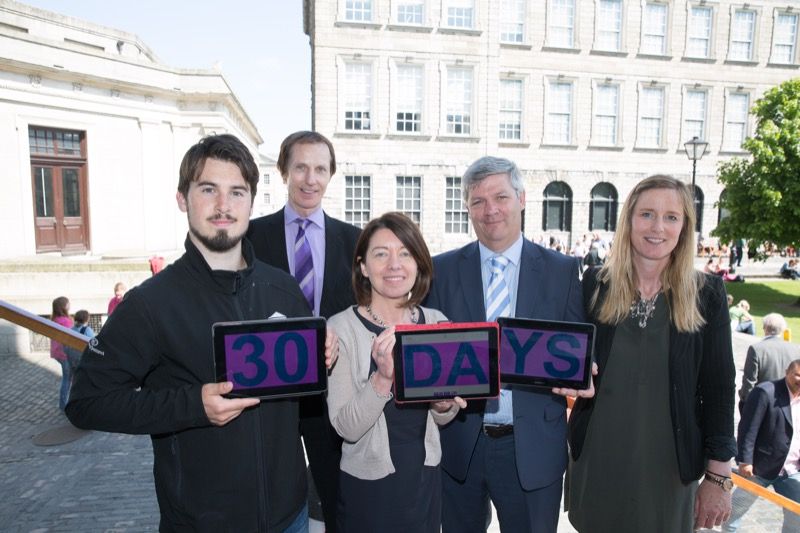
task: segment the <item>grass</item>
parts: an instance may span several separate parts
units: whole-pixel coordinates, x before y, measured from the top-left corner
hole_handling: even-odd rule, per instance
[[[800,294],[800,281],[787,280],[783,281],[766,281],[762,282],[749,280],[744,283],[726,283],[726,288],[729,294],[733,295],[735,304],[742,299],[747,300],[751,307],[749,311],[756,323],[756,335],[763,336],[762,322],[763,316],[772,312],[781,313],[786,319],[788,326],[792,333],[792,342],[800,342],[800,305],[797,305]]]

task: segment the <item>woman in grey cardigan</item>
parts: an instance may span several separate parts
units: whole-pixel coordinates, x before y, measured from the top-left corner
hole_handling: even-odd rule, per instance
[[[332,317],[328,323],[339,336],[339,358],[329,378],[328,406],[331,423],[344,440],[342,450],[339,503],[337,517],[339,530],[349,532],[438,532],[440,528],[441,486],[439,465],[441,453],[437,424],[448,423],[467,402],[459,398],[427,404],[397,404],[392,401],[394,326],[398,324],[435,323],[446,319],[441,312],[418,306],[427,294],[432,276],[432,260],[417,225],[401,213],[387,213],[365,226],[356,246],[352,280],[358,304]]]

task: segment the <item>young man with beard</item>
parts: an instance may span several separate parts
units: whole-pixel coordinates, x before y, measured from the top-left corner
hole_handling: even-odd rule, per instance
[[[248,149],[232,135],[218,135],[205,138],[189,149],[181,163],[177,197],[178,208],[187,214],[189,229],[184,255],[157,275],[130,291],[82,356],[66,411],[71,422],[80,428],[151,435],[154,454],[154,475],[163,531],[237,531],[290,532],[307,531],[305,466],[298,430],[298,406],[295,400],[228,399],[222,396],[232,390],[231,382],[215,383],[211,325],[216,322],[263,319],[278,313],[289,317],[309,315],[308,305],[292,276],[256,260],[250,243],[244,239],[260,173]],[[328,364],[333,363],[334,339],[328,338]]]

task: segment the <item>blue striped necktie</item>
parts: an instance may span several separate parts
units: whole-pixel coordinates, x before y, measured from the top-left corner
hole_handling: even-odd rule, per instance
[[[509,292],[505,279],[504,272],[509,263],[509,259],[502,255],[498,255],[491,258],[491,273],[486,295],[486,317],[487,321],[495,321],[498,317],[511,315],[511,304]]]
[[[311,221],[307,219],[298,218],[296,221],[299,226],[294,246],[295,261],[294,266],[294,276],[299,284],[312,312],[314,311],[314,274],[313,261],[310,244],[306,235],[306,230]]]

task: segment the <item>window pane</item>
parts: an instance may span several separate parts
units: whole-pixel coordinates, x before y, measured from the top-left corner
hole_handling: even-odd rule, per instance
[[[593,125],[594,129],[595,144],[613,146],[617,144],[617,126],[619,91],[618,85],[598,85],[596,89],[595,121]]]
[[[522,80],[500,80],[499,111],[499,139],[521,140],[522,102]]]
[[[730,59],[735,60],[750,60],[752,57],[752,49],[756,15],[755,11],[737,10],[734,15],[731,32],[731,47],[729,55]]]
[[[662,55],[666,54],[667,10],[667,5],[663,4],[647,3],[643,15],[641,52],[645,54]]]
[[[506,43],[524,43],[525,4],[525,0],[503,0],[501,8],[500,37],[500,41]]]
[[[690,11],[690,16],[688,32],[689,36],[687,47],[687,55],[691,57],[707,58],[710,54],[710,42],[712,26],[712,10],[708,7],[692,7]]]
[[[346,204],[345,215],[346,221],[352,224],[363,228],[371,218],[370,183],[370,176],[345,176],[346,186]]]
[[[474,19],[473,21],[474,11],[473,0],[449,0],[446,12],[446,23],[448,27],[467,29],[472,29],[474,26]]]
[[[446,184],[445,225],[445,233],[457,233],[466,234],[468,231],[468,216],[462,201],[461,190],[461,177],[446,177]]]
[[[549,92],[547,100],[547,107],[548,107],[546,128],[547,134],[547,142],[553,144],[570,144],[572,139],[571,132],[572,88],[572,83],[556,82],[549,83]]]
[[[423,22],[423,18],[424,2],[422,1],[415,2],[411,1],[406,1],[397,4],[397,14],[396,21],[401,24],[412,24],[421,25]]]
[[[78,169],[70,168],[63,168],[61,173],[62,175],[63,211],[65,217],[77,217],[81,216],[80,209],[80,202],[79,179]]]
[[[39,129],[29,127],[29,142],[30,152],[33,154],[55,154],[55,143],[54,145],[55,131]]]
[[[621,47],[622,15],[622,4],[621,0],[600,0],[598,4],[597,36],[596,49],[607,51],[619,51]]]
[[[55,216],[53,206],[53,195],[52,168],[46,167],[34,167],[34,176],[36,204],[36,217],[51,217]]]
[[[772,61],[776,63],[787,64],[792,64],[794,61],[797,26],[797,15],[785,13],[782,13],[777,16],[775,23],[775,32],[773,55]]]
[[[739,150],[744,142],[747,132],[747,124],[749,105],[749,95],[745,93],[730,93],[726,105],[725,140],[724,145],[726,149],[733,150]]]
[[[397,69],[397,93],[396,130],[400,132],[417,132],[421,131],[422,97],[423,93],[422,78],[422,65],[400,65]]]
[[[687,91],[686,94],[684,130],[683,136],[688,140],[695,136],[703,140],[705,132],[704,127],[706,115],[706,109],[707,93],[704,91]]]
[[[571,48],[574,46],[574,0],[550,0],[550,9],[548,13],[548,43],[550,46]]]
[[[642,88],[640,95],[639,112],[638,147],[657,148],[661,146],[662,140],[662,130],[663,110],[664,92],[663,88]]]
[[[420,210],[421,176],[396,176],[396,210],[405,214],[416,223],[420,224]]]
[[[346,68],[345,93],[345,130],[370,130],[371,92],[372,68],[370,64],[362,63],[347,63]]]
[[[462,135],[469,135],[471,131],[472,87],[472,70],[463,68],[449,68],[447,72],[447,101],[446,122],[447,132],[451,134]]]
[[[372,21],[372,0],[346,0],[345,7],[345,19],[349,21]]]

